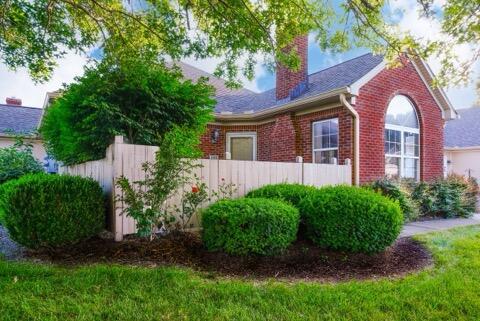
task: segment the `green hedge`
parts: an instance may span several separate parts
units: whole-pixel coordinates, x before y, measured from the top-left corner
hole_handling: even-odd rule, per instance
[[[370,190],[355,187],[343,186],[321,188],[304,199],[299,205],[300,213],[305,217],[308,237],[317,245],[335,250],[370,253],[380,252],[393,243],[400,233],[403,223],[403,216],[398,203]]]
[[[246,255],[250,254],[271,255],[277,254],[289,246],[296,238],[299,222],[299,214],[297,209],[281,201],[258,198],[244,198],[233,200],[222,200],[210,206],[202,212],[203,241],[208,250],[215,251],[221,250],[233,255]]]
[[[262,198],[277,199],[285,201],[296,207],[308,194],[319,189],[312,186],[303,185],[299,184],[293,184],[284,183],[278,184],[266,185],[260,188],[253,190],[246,194],[246,198]]]
[[[45,246],[60,246],[72,244],[95,235],[104,227],[105,217],[105,204],[102,191],[98,183],[92,179],[70,176],[39,174],[30,174],[22,177],[17,180],[7,182],[3,187],[2,207],[5,215],[5,224],[13,240],[27,247],[34,248]]]

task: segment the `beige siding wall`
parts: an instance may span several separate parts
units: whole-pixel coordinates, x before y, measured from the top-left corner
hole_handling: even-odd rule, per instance
[[[37,140],[25,139],[25,142],[31,143],[33,146],[33,154],[36,159],[43,163],[46,153],[45,149],[41,140]],[[11,146],[15,143],[15,139],[13,138],[4,137],[0,137],[0,148]]]
[[[478,148],[468,149],[446,150],[445,155],[447,162],[447,173],[453,173],[466,176],[470,175],[480,180],[480,147]]]

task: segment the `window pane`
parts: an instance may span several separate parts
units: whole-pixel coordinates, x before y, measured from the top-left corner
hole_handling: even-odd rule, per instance
[[[330,143],[329,147],[331,148],[335,148],[338,147],[338,135],[334,134],[335,135],[330,135]]]
[[[330,150],[328,151],[317,151],[314,153],[315,157],[315,163],[330,164],[334,164],[338,163],[338,150]]]
[[[386,157],[385,160],[385,175],[388,177],[398,177],[400,174],[400,157]]]
[[[418,159],[409,158],[405,158],[404,161],[404,166],[403,177],[410,178],[414,178],[414,179],[418,180],[419,176],[419,163]]]
[[[404,133],[405,155],[410,156],[419,156],[418,136],[420,136],[418,134],[414,133],[404,132]]]
[[[332,120],[323,121],[313,124],[313,150],[319,149],[336,148],[338,147],[338,119],[330,119]]]
[[[337,134],[338,132],[338,119],[332,119],[329,121],[330,125],[330,134]]]
[[[386,129],[385,130],[386,141],[385,144],[385,152],[386,154],[395,155],[400,155],[401,153],[401,132],[396,130]]]
[[[413,105],[410,100],[406,97],[402,95],[396,95],[391,101],[388,107],[387,111],[386,120],[386,124],[396,125],[399,126],[413,128],[419,128],[417,116]]]
[[[254,146],[252,137],[230,137],[231,159],[234,160],[253,160],[253,148]]]

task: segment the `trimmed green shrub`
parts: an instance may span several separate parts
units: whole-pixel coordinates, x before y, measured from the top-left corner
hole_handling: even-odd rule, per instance
[[[243,198],[232,200],[222,200],[210,206],[202,212],[203,241],[208,250],[213,251],[221,250],[233,255],[246,255],[250,254],[271,255],[277,254],[288,247],[296,238],[299,222],[299,214],[297,209],[281,201],[258,198]]]
[[[407,184],[411,186],[411,183],[403,182],[401,181],[384,178],[383,179],[377,180],[365,186],[368,188],[370,188],[393,200],[398,201],[403,213],[405,221],[407,222],[416,220],[420,215],[420,210],[418,204],[411,198],[409,190]]]
[[[322,188],[312,193],[299,204],[300,214],[305,217],[308,237],[317,245],[335,250],[354,252],[375,253],[383,250],[394,242],[400,233],[403,223],[403,216],[398,203],[370,190],[347,186],[333,186]]]
[[[28,248],[36,248],[46,246],[54,247],[72,244],[90,237],[96,234],[104,227],[105,217],[104,197],[101,188],[97,182],[92,179],[65,175],[30,174],[6,183],[3,189],[3,209],[5,217],[5,224],[12,239]]]
[[[285,201],[296,207],[301,201],[304,198],[310,193],[317,190],[317,188],[310,186],[298,184],[293,184],[284,183],[280,184],[276,184],[266,185],[260,188],[251,191],[247,193],[245,197],[250,198],[262,198],[277,199]]]

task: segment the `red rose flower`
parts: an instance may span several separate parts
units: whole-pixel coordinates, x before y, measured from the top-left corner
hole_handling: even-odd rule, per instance
[[[192,193],[198,193],[199,192],[199,188],[195,185],[193,185],[192,188]]]

